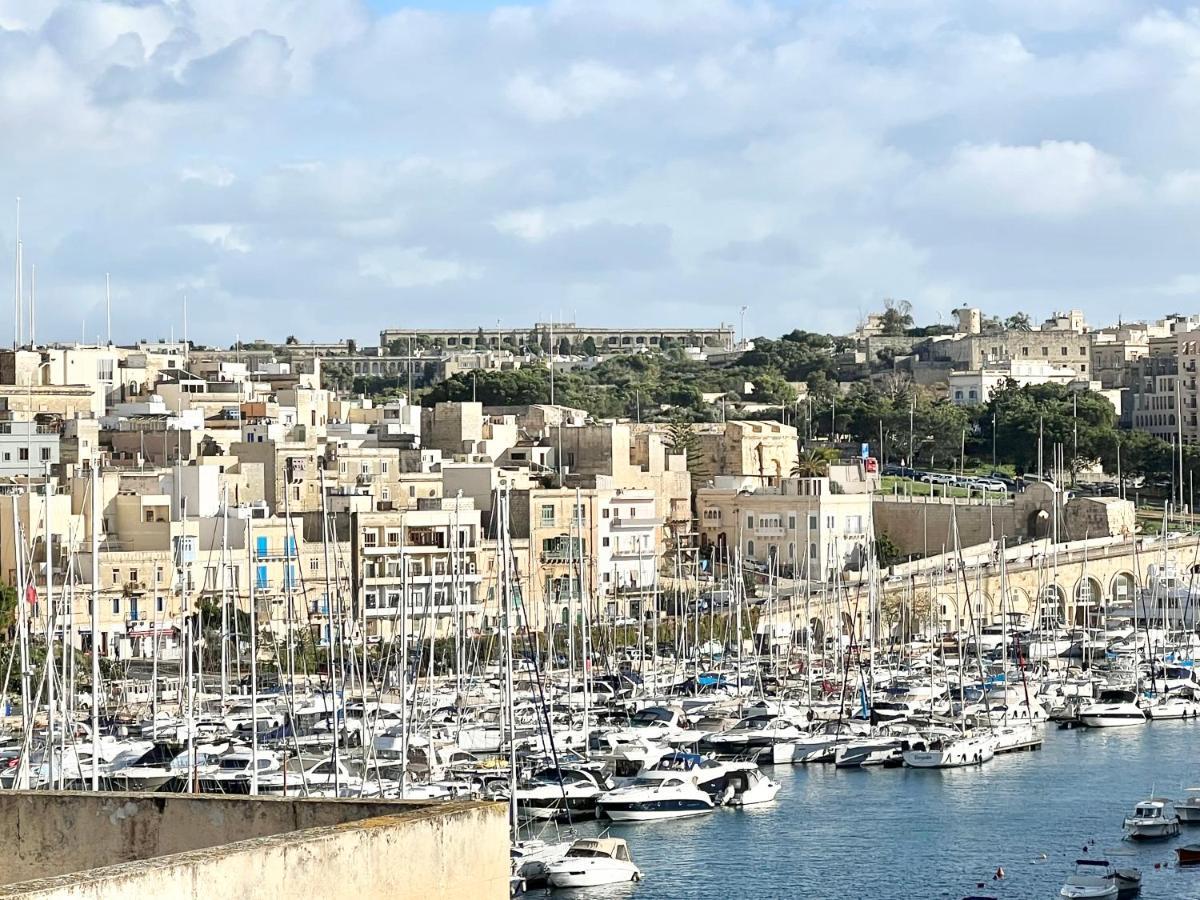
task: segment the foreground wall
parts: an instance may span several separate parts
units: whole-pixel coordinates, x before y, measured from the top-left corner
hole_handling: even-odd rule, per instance
[[[507,823],[503,805],[470,801],[436,804],[235,798],[4,791],[0,795],[0,836],[6,849],[3,872],[8,885],[0,889],[0,898],[21,897],[42,900],[130,900],[134,898],[277,899],[281,897],[322,898],[496,898],[508,896],[509,857]],[[193,849],[177,852],[190,838]]]

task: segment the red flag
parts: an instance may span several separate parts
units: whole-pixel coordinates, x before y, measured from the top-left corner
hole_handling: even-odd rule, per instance
[[[37,600],[37,592],[34,586],[31,584],[27,586],[26,593],[26,601],[31,605],[35,604]]]

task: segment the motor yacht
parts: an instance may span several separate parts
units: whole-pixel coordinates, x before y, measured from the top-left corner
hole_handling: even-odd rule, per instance
[[[1200,703],[1193,699],[1188,692],[1173,692],[1159,695],[1145,709],[1146,716],[1152,721],[1194,719],[1200,716]]]
[[[597,811],[615,821],[648,821],[695,816],[712,811],[717,805],[710,794],[685,777],[672,776],[664,779],[654,778],[639,778],[633,785],[604,793],[597,799]]]
[[[1128,837],[1139,840],[1149,840],[1169,838],[1179,834],[1180,828],[1179,819],[1171,801],[1159,798],[1152,798],[1138,803],[1132,815],[1125,818],[1124,829]]]
[[[619,883],[640,881],[642,875],[641,871],[632,861],[626,841],[618,838],[586,838],[577,840],[572,844],[564,857],[548,864],[546,877],[550,887],[561,888],[592,887]]]
[[[600,772],[585,769],[550,767],[538,771],[517,788],[515,795],[519,814],[523,817],[533,819],[578,820],[595,817],[596,803],[599,796],[614,787],[612,781]]]
[[[1139,704],[1134,690],[1103,690],[1095,700],[1086,701],[1079,707],[1078,716],[1080,722],[1089,727],[1120,727],[1146,724],[1145,713]]]

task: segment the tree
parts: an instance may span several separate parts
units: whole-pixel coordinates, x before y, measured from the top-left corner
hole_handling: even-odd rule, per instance
[[[571,356],[571,343],[569,338],[564,337],[559,340],[557,354],[560,356]]]
[[[1003,327],[1007,330],[1028,332],[1033,330],[1033,324],[1029,314],[1022,312],[1017,312],[1004,320]]]
[[[666,446],[672,455],[684,455],[688,471],[695,477],[706,478],[711,474],[702,450],[699,438],[692,423],[676,419],[668,426]]]
[[[882,333],[886,335],[904,335],[913,325],[912,308],[909,302],[892,298],[886,298],[884,302],[885,308],[880,320]]]
[[[835,461],[839,458],[838,452],[831,448],[814,448],[803,451],[800,455],[798,461],[793,467],[791,473],[792,477],[801,477],[810,478],[827,476],[829,463]]]
[[[592,336],[587,336],[582,343],[582,350],[584,356],[591,357],[595,357],[599,355],[595,341]]]
[[[893,540],[885,533],[876,534],[874,542],[874,552],[877,563],[882,567],[886,568],[906,561],[906,556],[902,554]]]
[[[298,340],[295,335],[288,335],[285,340],[285,345],[293,346],[299,344]]]
[[[1044,460],[1049,461],[1055,444],[1062,444],[1074,470],[1084,463],[1099,461],[1110,471],[1115,468],[1117,438],[1115,410],[1107,399],[1091,391],[1074,391],[1060,384],[1017,385],[1011,379],[993,393],[987,404],[980,408],[976,421],[981,444],[990,451],[994,437],[997,456],[1027,471],[1037,469],[1039,438],[1041,434]]]

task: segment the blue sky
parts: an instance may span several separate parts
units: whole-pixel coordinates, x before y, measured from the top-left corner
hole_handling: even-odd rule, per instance
[[[518,323],[559,316],[595,323],[715,324],[734,321],[744,304],[750,333],[847,329],[890,296],[909,300],[922,321],[939,321],[964,302],[998,315],[1083,307],[1094,324],[1195,309],[1200,273],[1194,238],[1200,226],[1200,13],[1182,4],[1159,6],[1131,0],[814,0],[549,0],[539,3],[241,0],[0,0],[0,186],[0,198],[21,197],[25,260],[37,265],[43,339],[95,334],[103,315],[104,274],[112,273],[116,337],[129,340],[179,333],[184,293],[197,339],[350,336],[369,344],[383,326]],[[0,247],[13,247],[12,212],[0,213]]]

